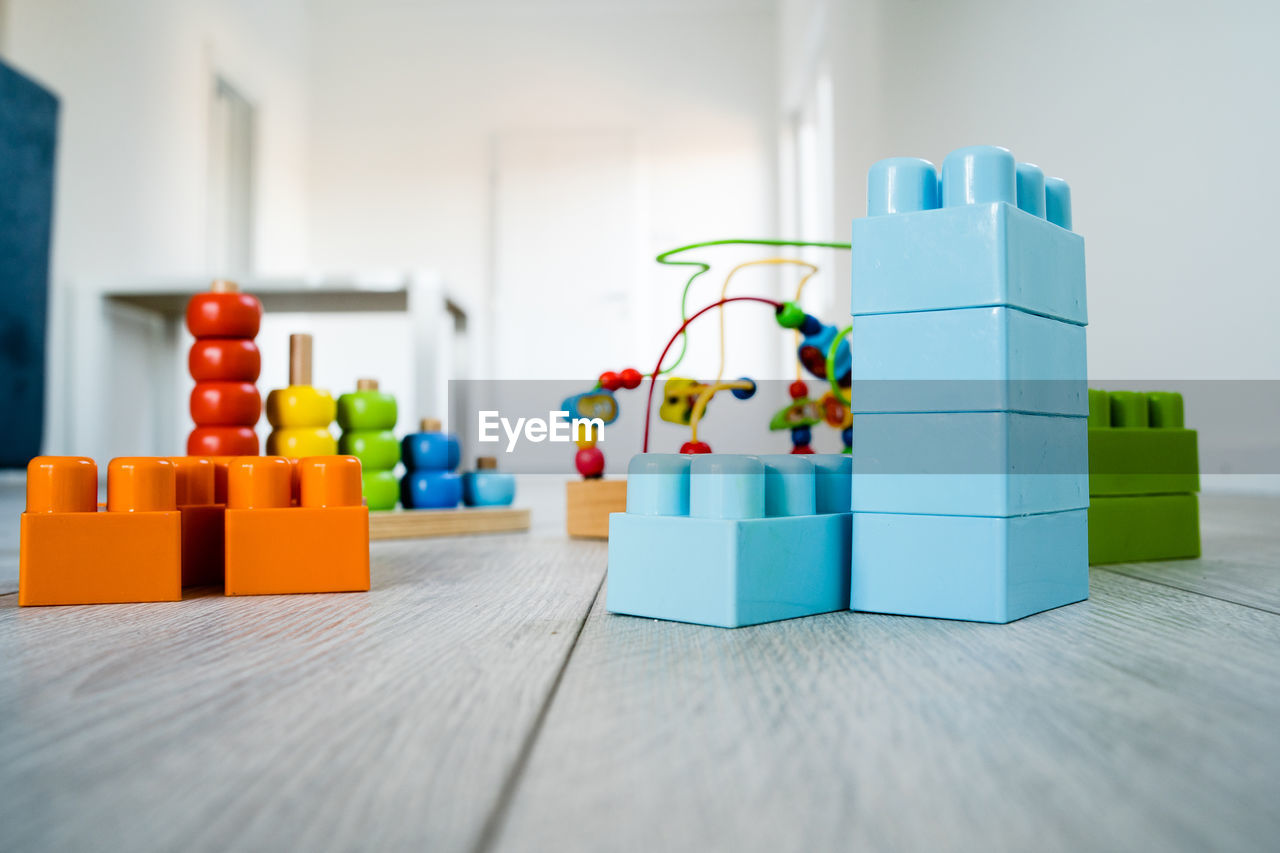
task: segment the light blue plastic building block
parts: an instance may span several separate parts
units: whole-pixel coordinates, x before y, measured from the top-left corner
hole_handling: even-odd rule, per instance
[[[1001,307],[857,316],[852,321],[852,405],[855,412],[893,412],[1011,411],[1081,416],[1088,414],[1085,328],[1010,308]]]
[[[627,511],[610,516],[607,606],[609,612],[723,627],[736,627],[846,609],[849,601],[851,459],[845,455],[768,456],[640,454],[629,465]]]
[[[989,306],[1012,307],[1081,325],[1087,323],[1083,239],[1070,231],[1070,192],[1061,179],[1044,178],[1044,199],[1037,198],[1039,184],[1032,167],[1023,165],[1021,182],[1017,165],[1007,150],[987,146],[957,150],[944,161],[939,204],[938,177],[928,162],[899,157],[874,164],[869,175],[868,217],[854,220],[852,243],[852,314],[857,315]]]
[[[1076,510],[1008,518],[862,513],[853,515],[853,562],[850,609],[858,611],[1001,623],[1086,599],[1089,585],[1086,511]]]
[[[855,512],[874,512],[990,516],[1011,516],[1088,507],[1087,418],[996,412],[960,412],[952,413],[858,414],[853,415],[853,478],[852,507]]]

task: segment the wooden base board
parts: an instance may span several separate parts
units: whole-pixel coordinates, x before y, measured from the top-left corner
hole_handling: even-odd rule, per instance
[[[609,514],[626,510],[626,479],[594,479],[572,481],[566,483],[567,529],[569,536],[578,538],[609,539]]]
[[[530,526],[530,510],[505,507],[461,507],[454,509],[389,510],[369,512],[369,537],[371,541],[517,531],[527,531]]]

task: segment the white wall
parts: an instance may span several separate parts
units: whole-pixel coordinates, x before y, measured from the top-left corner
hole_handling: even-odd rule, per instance
[[[781,11],[782,107],[818,68],[830,67],[835,84],[835,235],[847,235],[850,220],[865,213],[865,171],[877,158],[920,155],[938,163],[953,147],[995,143],[1071,182],[1075,229],[1085,237],[1089,282],[1089,357],[1091,378],[1139,387],[1145,381],[1280,377],[1280,336],[1274,332],[1280,301],[1273,247],[1275,150],[1280,149],[1280,57],[1272,43],[1280,22],[1280,5],[1259,2],[1045,3],[993,0],[954,3],[931,0],[783,0]],[[1213,460],[1249,444],[1255,460],[1280,458],[1280,424],[1266,407],[1250,405],[1249,394],[1275,394],[1270,385],[1232,394],[1189,385],[1188,419],[1202,430],[1201,455]],[[1217,470],[1248,470],[1240,455]],[[844,273],[839,299],[848,306],[848,273]],[[1255,416],[1251,439],[1241,432]],[[1226,397],[1236,412],[1220,411]],[[1234,485],[1262,485],[1260,477]]]
[[[310,257],[315,265],[329,269],[430,266],[440,270],[451,286],[485,299],[490,285],[491,171],[495,141],[505,134],[593,131],[627,134],[636,140],[641,178],[638,218],[643,230],[634,252],[598,270],[597,281],[636,275],[643,298],[653,301],[654,324],[668,335],[677,326],[680,273],[655,267],[651,257],[662,249],[700,240],[769,234],[774,222],[773,166],[777,94],[774,4],[765,0],[628,3],[617,0],[576,0],[531,4],[502,0],[474,3],[316,0],[312,8]],[[546,342],[564,348],[566,368],[584,377],[626,365],[601,363],[589,353],[574,355],[563,341]],[[633,356],[637,368],[656,357],[661,344],[654,332]],[[604,315],[583,318],[621,330],[636,317]],[[693,297],[710,302],[718,284]],[[497,375],[483,364],[472,375]],[[781,344],[770,334],[768,347]]]
[[[257,107],[255,272],[290,274],[304,268],[306,247],[306,33],[304,0],[123,0],[91,3],[72,0],[11,0],[4,6],[3,51],[9,61],[53,90],[61,100],[53,258],[45,452],[101,456],[179,451],[154,446],[155,427],[186,395],[148,385],[149,366],[163,350],[164,332],[152,318],[127,312],[109,312],[112,335],[107,341],[72,340],[68,332],[72,312],[103,311],[92,299],[78,298],[87,286],[218,275],[208,264],[206,209],[209,169],[209,125],[214,74],[228,77]],[[76,440],[73,424],[83,401],[72,397],[69,366],[72,358],[93,368],[92,393],[129,401],[112,421],[90,425],[95,441]]]
[[[63,102],[58,160],[54,265],[55,280],[120,279],[213,274],[206,264],[205,211],[208,171],[208,126],[213,73],[228,75],[259,107],[257,273],[294,272],[305,262],[305,0],[136,0],[90,4],[73,0],[8,0],[4,52],[10,61],[54,90]]]

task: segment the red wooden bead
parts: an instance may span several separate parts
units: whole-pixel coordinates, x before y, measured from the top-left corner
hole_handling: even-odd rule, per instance
[[[233,425],[252,426],[257,422],[261,413],[261,400],[257,388],[249,382],[205,381],[196,383],[190,397],[190,408],[193,421],[199,426],[229,426]]]
[[[798,380],[790,384],[789,389],[790,396],[794,399],[799,399],[808,396],[808,389],[805,382]]]
[[[695,442],[691,441],[683,443],[680,449],[680,454],[708,454],[712,452],[711,448],[707,443],[700,441]]]
[[[813,454],[815,451],[807,444],[805,445],[795,445],[791,451],[792,454],[806,455],[804,454]]]
[[[618,373],[611,371],[607,371],[599,375],[599,382],[602,387],[608,390],[613,391],[617,390],[621,385],[621,379]]]
[[[247,426],[197,426],[188,438],[187,451],[188,456],[255,456],[260,454],[258,439],[253,429]]]
[[[259,377],[261,362],[260,351],[251,339],[235,338],[227,339],[209,338],[196,341],[189,352],[189,372],[196,381],[217,380],[254,381]]]
[[[575,457],[575,465],[580,474],[586,478],[594,478],[602,476],[605,466],[605,460],[603,452],[595,446],[579,449]]]
[[[634,389],[638,387],[643,380],[643,375],[637,370],[633,368],[626,368],[620,372],[619,376],[621,381],[622,386],[628,389]]]
[[[234,292],[210,292],[195,294],[187,304],[186,317],[187,328],[195,338],[214,337],[237,338],[252,338],[258,334],[263,307],[257,298],[249,294]]]

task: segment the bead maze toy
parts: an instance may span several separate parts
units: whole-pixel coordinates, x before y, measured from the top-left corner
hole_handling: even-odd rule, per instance
[[[1200,557],[1200,541],[1197,496],[1199,486],[1197,433],[1184,427],[1184,406],[1181,394],[1166,392],[1103,391],[1090,388],[1088,425],[1090,506],[1088,511],[1089,563],[1100,564]]]
[[[869,172],[868,216],[854,221],[852,245],[823,244],[852,250],[852,324],[838,331],[789,302],[728,294],[691,315],[682,308],[682,322],[649,375],[649,407],[668,352],[694,320],[735,301],[772,305],[779,325],[797,330],[799,366],[829,383],[829,396],[814,402],[800,374],[772,427],[792,429],[793,455],[809,454],[810,429],[822,418],[839,429],[852,469],[849,479],[850,552],[842,570],[850,592],[842,607],[862,611],[1003,623],[1088,597],[1088,479],[1084,241],[1071,231],[1070,188],[1001,148],[984,146],[955,150],[944,161],[941,176],[929,161],[899,157],[876,163]],[[741,590],[730,581],[770,576],[763,567],[743,567],[744,533],[693,533],[696,519],[768,517],[770,475],[781,478],[784,469],[756,459],[713,454],[696,433],[697,420],[717,391],[748,392],[718,376],[715,382],[667,379],[660,418],[691,426],[691,438],[681,446],[688,469],[676,457],[648,456],[650,419],[646,410],[644,445],[629,470],[627,513],[611,517],[609,610],[727,627],[820,611],[830,600],[766,583]],[[665,570],[670,561],[648,544],[659,536],[659,526],[637,535],[644,516],[662,517],[661,534],[698,559],[680,561],[678,573]],[[762,543],[744,549],[771,554],[779,577],[809,571],[814,561]],[[703,483],[681,498],[685,478]],[[790,610],[777,602],[805,603]]]
[[[188,438],[187,453],[192,456],[233,456],[256,455],[260,452],[255,426],[261,413],[261,398],[255,384],[260,372],[261,358],[254,340],[259,330],[262,313],[261,303],[253,296],[242,293],[234,282],[219,280],[212,282],[209,292],[195,295],[189,300],[186,311],[186,324],[195,341],[189,353],[188,367],[195,384],[190,396],[190,413],[196,426]]]
[[[652,373],[643,374],[633,368],[602,373],[593,389],[567,398],[561,406],[569,418],[599,418],[605,426],[616,420],[620,411],[614,394],[618,389],[636,389],[647,377],[650,381],[645,413],[644,452],[648,450],[650,418],[657,378],[666,376],[658,409],[660,420],[689,428],[689,438],[680,447],[680,453],[711,453],[711,446],[699,437],[699,426],[709,404],[718,394],[728,391],[738,400],[752,399],[759,387],[752,378],[725,379],[726,351],[725,305],[737,302],[755,302],[770,305],[781,328],[794,331],[796,339],[796,380],[788,387],[789,401],[770,419],[769,430],[789,430],[794,454],[812,454],[812,427],[823,423],[840,430],[845,454],[851,450],[851,414],[847,392],[850,374],[850,347],[845,339],[848,330],[840,331],[805,311],[798,305],[806,285],[819,270],[815,264],[788,257],[771,257],[741,262],[730,269],[721,288],[720,299],[689,315],[688,298],[694,282],[712,267],[702,260],[675,259],[686,252],[718,246],[809,247],[848,249],[848,244],[781,240],[727,239],[686,245],[663,253],[655,259],[661,264],[696,268],[686,281],[680,300],[681,324],[664,349]],[[608,538],[609,514],[626,509],[625,481],[603,481],[604,456],[595,446],[597,436],[586,434],[574,437],[580,447],[574,461],[583,480],[569,482],[566,487],[567,531],[572,538]],[[704,382],[672,374],[687,353],[688,326],[712,309],[719,309],[720,356],[716,379]],[[752,296],[728,297],[733,278],[743,269],[766,265],[788,265],[804,269],[792,301],[784,302]],[[831,385],[818,399],[812,399],[804,375],[805,370]],[[682,342],[680,351],[669,365],[662,366],[676,340]]]

